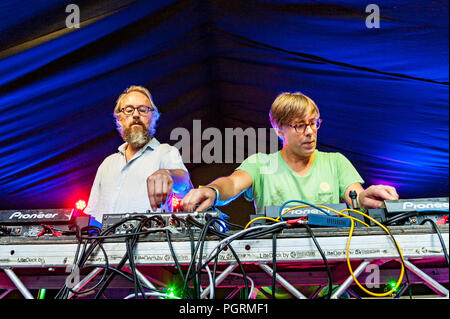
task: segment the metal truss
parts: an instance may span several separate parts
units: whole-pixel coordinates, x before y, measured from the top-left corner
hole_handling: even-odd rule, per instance
[[[49,238],[31,243],[23,239],[4,239],[0,240],[0,278],[0,288],[6,290],[0,297],[4,298],[11,290],[18,289],[25,299],[34,298],[29,290],[43,288],[58,289],[64,284],[73,261],[77,245],[73,239],[62,239],[56,240]],[[277,238],[276,261],[277,270],[275,278],[277,285],[284,287],[293,297],[301,299],[314,298],[327,286],[327,277],[322,258],[311,238],[297,231],[291,231]],[[436,233],[426,226],[409,227],[407,231],[401,226],[391,229],[402,251],[411,284],[424,283],[440,298],[449,298],[449,290],[442,285],[449,282],[448,266],[444,261],[442,246]],[[359,230],[353,235],[348,256],[354,268],[353,273],[363,284],[370,274],[366,269],[371,264],[390,267],[380,268],[380,284],[399,276],[400,258],[391,238],[379,231]],[[257,290],[264,294],[260,288],[271,285],[274,273],[272,238],[236,240],[231,243],[254,286],[253,293],[250,297],[255,297]],[[346,266],[346,246],[348,239],[343,229],[322,229],[314,230],[317,240],[326,256],[333,271],[333,284],[339,286],[333,291],[332,298],[338,300],[346,291],[350,296],[357,297],[351,288],[355,283]],[[148,286],[165,285],[159,275],[168,273],[167,269],[174,269],[174,262],[166,241],[152,239],[140,241],[136,244],[135,261],[138,277]],[[210,298],[212,286],[235,288],[226,298],[232,298],[244,287],[242,277],[237,274],[237,262],[229,250],[223,250],[218,257],[218,275],[213,286],[205,275],[202,275],[202,298]],[[79,290],[88,283],[97,279],[102,272],[105,261],[102,251],[95,251],[86,264],[90,269],[73,289]],[[103,243],[111,267],[117,265],[126,252],[125,242],[118,240],[110,240]],[[173,241],[173,249],[181,266],[186,267],[191,260],[191,244],[188,239]],[[204,258],[216,247],[219,241],[207,239],[204,246]],[[301,286],[317,286],[317,290],[308,297],[297,288]],[[449,245],[448,224],[440,227],[446,247]],[[129,282],[119,279],[111,284],[112,288],[129,287]],[[405,284],[395,297],[401,296],[406,290]]]

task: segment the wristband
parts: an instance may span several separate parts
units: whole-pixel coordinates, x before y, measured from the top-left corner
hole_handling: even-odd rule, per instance
[[[205,186],[199,185],[199,188],[209,188],[213,190],[215,194],[215,199],[212,206],[216,206],[219,200],[219,195],[220,195],[219,191],[216,187],[210,186]]]

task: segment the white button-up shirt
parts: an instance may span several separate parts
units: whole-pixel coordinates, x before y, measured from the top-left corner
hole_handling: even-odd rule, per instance
[[[146,178],[158,170],[163,169],[181,169],[187,171],[177,148],[168,144],[160,144],[154,137],[147,144],[138,151],[127,164],[125,154],[126,142],[118,148],[119,152],[111,155],[106,158],[99,167],[92,187],[88,204],[84,212],[91,215],[97,220],[101,222],[103,214],[122,213],[145,213],[152,210],[148,196]]]

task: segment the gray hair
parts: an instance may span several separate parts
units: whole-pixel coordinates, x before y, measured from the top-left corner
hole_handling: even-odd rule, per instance
[[[116,124],[118,130],[122,135],[122,128],[119,122],[119,115],[121,112],[120,108],[122,101],[126,95],[132,92],[137,92],[141,93],[146,96],[149,100],[153,111],[151,116],[149,128],[149,132],[150,136],[154,135],[156,131],[156,123],[160,116],[160,114],[156,106],[153,101],[152,96],[149,91],[144,87],[140,86],[132,85],[125,90],[118,98],[114,109],[114,116]]]

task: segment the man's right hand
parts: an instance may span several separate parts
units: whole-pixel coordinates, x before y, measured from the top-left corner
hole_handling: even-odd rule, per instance
[[[235,170],[230,176],[218,178],[208,185],[213,186],[218,189],[220,195],[219,206],[225,205],[227,203],[232,200],[242,192],[252,186],[252,177],[246,172],[242,170]],[[201,188],[193,189],[185,196],[181,202],[184,211],[188,212],[193,211],[199,212],[204,211],[213,205],[216,200],[216,192],[212,189],[208,187],[203,187]]]
[[[182,199],[181,204],[183,211],[189,212],[196,211],[200,212],[206,210],[213,205],[216,198],[216,194],[215,191],[208,187],[199,188],[190,190],[188,194]]]

